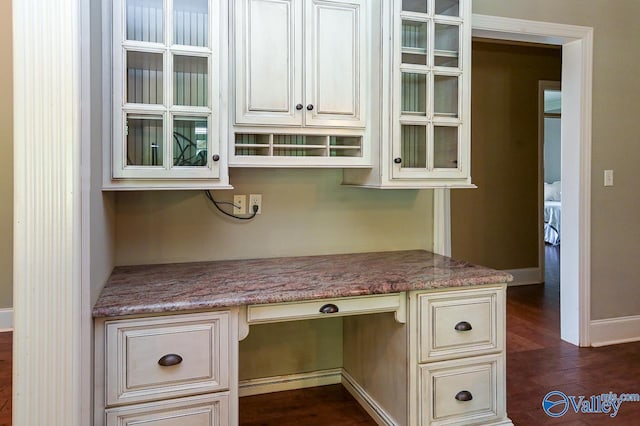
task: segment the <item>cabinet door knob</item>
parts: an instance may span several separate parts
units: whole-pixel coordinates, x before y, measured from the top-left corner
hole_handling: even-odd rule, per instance
[[[163,356],[158,360],[158,364],[164,367],[172,366],[180,364],[183,360],[183,359],[180,355],[176,354],[167,354]]]
[[[394,158],[393,162],[396,164],[401,164],[402,160],[400,157],[396,157],[398,158]]]
[[[314,109],[314,108],[313,104],[308,104],[306,108],[306,109],[310,111]]]
[[[339,312],[339,309],[337,305],[329,303],[324,305],[320,308],[319,312],[325,314],[335,313]]]
[[[471,401],[473,398],[472,393],[466,390],[464,390],[459,392],[455,395],[455,399],[459,401],[465,402],[466,401]]]
[[[215,162],[219,161],[220,157],[218,154],[214,154],[212,157],[212,160]]]
[[[303,105],[299,103],[300,104],[297,104],[295,108],[297,109],[295,110],[302,110],[304,106]]]
[[[455,330],[458,331],[468,331],[472,330],[472,327],[470,323],[465,321],[461,321],[455,325]]]

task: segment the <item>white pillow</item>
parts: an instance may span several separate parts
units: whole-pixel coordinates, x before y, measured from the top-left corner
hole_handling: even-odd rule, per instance
[[[550,184],[545,182],[544,185],[544,201],[561,201],[561,181],[557,181]]]

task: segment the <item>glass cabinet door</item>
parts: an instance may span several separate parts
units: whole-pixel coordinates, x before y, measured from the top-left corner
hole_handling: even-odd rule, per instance
[[[113,45],[115,97],[122,98],[114,102],[114,146],[113,177],[121,178],[214,178],[219,176],[219,120],[217,106],[212,101],[219,97],[219,52],[217,35],[210,30],[219,27],[219,2],[211,0],[114,0],[114,41]],[[122,81],[117,80],[118,75],[122,75]]]
[[[466,80],[464,74],[466,65],[463,60],[465,33],[464,13],[469,4],[466,0],[395,0],[394,5],[394,47],[393,60],[394,92],[392,158],[392,179],[462,178],[467,171],[468,138],[464,120],[468,114],[468,106],[463,103]]]

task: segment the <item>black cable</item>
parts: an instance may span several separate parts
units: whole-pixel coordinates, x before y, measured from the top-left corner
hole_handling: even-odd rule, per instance
[[[257,214],[258,210],[258,206],[256,205],[252,206],[253,212],[250,216],[244,217],[235,215],[227,212],[220,207],[219,204],[226,204],[236,206],[232,203],[226,202],[218,202],[214,199],[209,190],[205,190],[205,195],[213,204],[219,211],[227,216],[231,217],[235,219],[244,220],[250,220],[254,218]]]
[[[176,157],[174,153],[174,165],[179,166],[205,166],[207,161],[207,157],[206,153],[199,151],[195,142],[181,133],[174,131],[173,137],[180,150],[179,155]],[[195,151],[196,153],[186,158],[187,151],[191,152]],[[180,140],[186,142],[184,146]]]

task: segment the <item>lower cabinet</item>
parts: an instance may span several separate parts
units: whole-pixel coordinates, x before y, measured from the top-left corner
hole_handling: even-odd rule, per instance
[[[494,355],[460,360],[419,365],[419,397],[422,402],[420,409],[421,424],[438,425],[467,424],[485,424],[499,420],[505,416],[504,395],[503,391],[505,382],[504,375],[504,361],[502,355]]]
[[[505,284],[414,292],[260,305],[211,312],[150,316],[133,318],[95,319],[96,358],[94,426],[234,426],[238,424],[238,345],[241,328],[244,337],[252,323],[285,321],[331,315],[343,315],[343,353],[342,382],[379,424],[406,426],[485,425],[512,425],[506,414],[505,339]],[[334,308],[321,314],[326,306]]]
[[[131,426],[135,425],[156,426],[180,425],[193,426],[225,426],[237,423],[237,372],[238,320],[237,309],[222,311],[133,318],[97,319],[95,325],[96,359],[96,382],[94,426]]]
[[[512,425],[506,414],[505,330],[505,285],[429,292],[414,292],[409,295],[409,319],[410,375],[409,386],[410,424],[438,426],[449,425]]]
[[[106,409],[106,426],[136,426],[140,425],[151,426],[167,426],[171,425],[190,426],[225,426],[229,424],[229,395],[225,394],[208,395],[177,399],[165,401]]]

